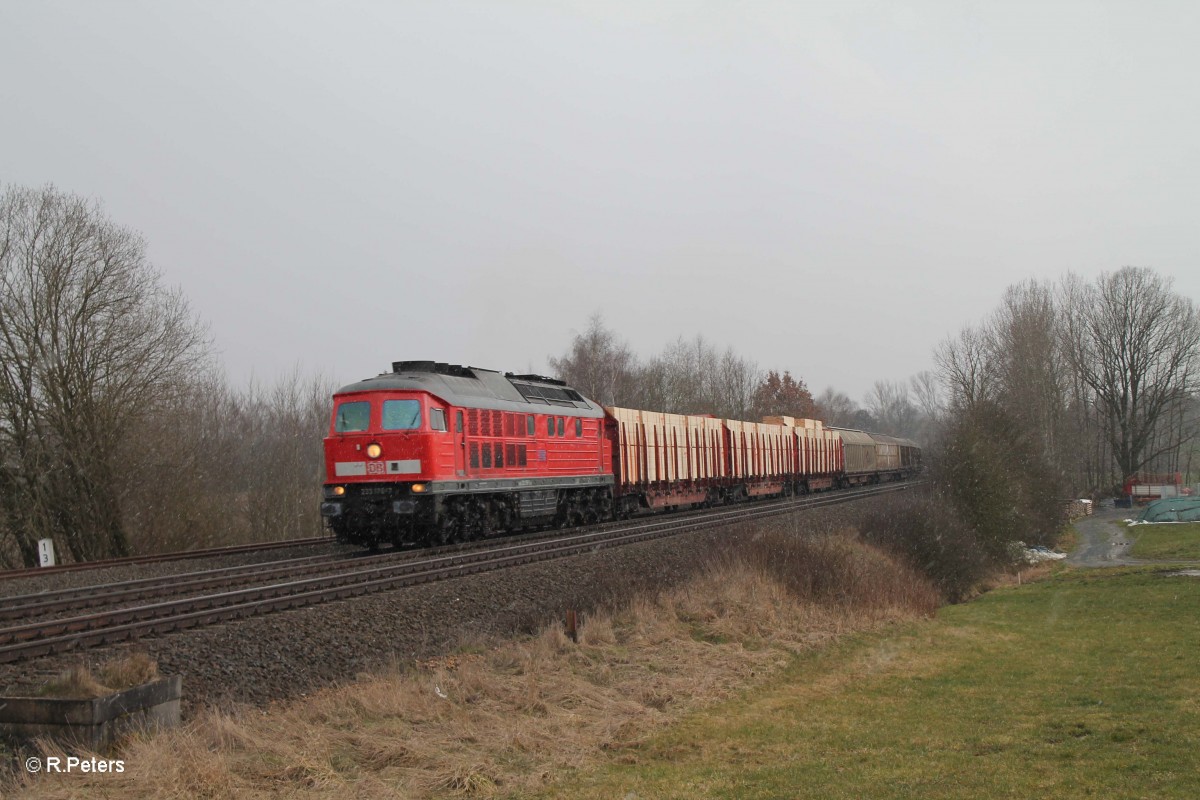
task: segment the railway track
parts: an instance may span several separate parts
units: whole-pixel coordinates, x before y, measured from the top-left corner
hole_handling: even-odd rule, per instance
[[[171,561],[216,557],[284,548],[325,544],[331,544],[336,540],[331,536],[321,536],[242,545],[236,545],[151,555],[104,559],[94,561],[78,562],[47,567],[35,567],[0,571],[0,581],[29,577],[37,577],[60,573]]]
[[[338,569],[342,562],[356,560],[354,556],[325,554],[320,555],[147,578],[77,587],[5,597],[6,606],[0,609],[0,622],[33,618],[58,612],[140,601],[237,586],[279,576],[313,574]]]
[[[676,515],[609,524],[595,530],[560,531],[538,537],[519,536],[430,551],[411,551],[356,558],[318,561],[321,556],[250,566],[61,591],[53,596],[24,596],[18,613],[28,616],[79,606],[128,602],[166,595],[192,594],[186,597],[39,622],[19,624],[0,629],[0,663],[11,662],[295,608],[466,575],[579,554],[689,532],[852,501],[908,489],[912,482],[719,509],[695,516]],[[230,588],[247,582],[255,585]]]

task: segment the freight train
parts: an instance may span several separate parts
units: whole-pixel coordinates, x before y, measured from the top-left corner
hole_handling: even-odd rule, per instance
[[[450,543],[531,527],[566,526],[628,517],[641,511],[725,504],[760,497],[777,497],[907,478],[921,468],[921,449],[912,441],[854,430],[830,428],[815,420],[775,417],[753,422],[601,406],[559,380],[428,361],[400,361],[387,373],[343,387],[334,394],[330,429],[324,440],[326,475],[321,513],[340,541],[367,546]]]

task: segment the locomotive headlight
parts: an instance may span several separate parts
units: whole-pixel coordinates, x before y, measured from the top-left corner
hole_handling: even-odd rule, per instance
[[[366,453],[369,458],[379,458],[382,452],[381,446],[377,443],[370,443],[366,449]]]
[[[344,496],[346,489],[344,486],[335,486],[332,490],[333,495],[338,496]]]
[[[415,483],[411,485],[411,491],[414,493],[421,493],[425,492],[426,488],[426,484],[420,483]]]

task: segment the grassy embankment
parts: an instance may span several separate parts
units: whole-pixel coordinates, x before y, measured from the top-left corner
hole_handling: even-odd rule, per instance
[[[1137,525],[1128,527],[1129,534],[1136,537],[1136,541],[1131,551],[1131,555],[1138,558],[1153,559],[1169,559],[1200,560],[1200,523],[1174,523],[1155,525]]]
[[[587,615],[575,644],[555,625],[537,637],[470,647],[452,657],[367,678],[354,684],[266,710],[203,714],[182,729],[128,744],[119,754],[128,765],[122,775],[18,776],[8,789],[39,798],[253,797],[297,794],[329,798],[358,797],[529,796],[576,770],[586,770],[692,712],[722,702],[788,667],[796,657],[853,633],[903,625],[934,614],[938,599],[926,580],[844,533],[810,538],[765,529],[729,542],[703,575],[688,584],[614,611]]]
[[[1192,650],[1200,632],[1200,580],[1139,570],[1062,571],[1038,583],[998,588],[971,603],[945,608],[929,620],[933,600],[923,583],[876,551],[838,536],[808,544],[763,537],[695,583],[624,610],[586,619],[577,645],[553,627],[537,638],[472,651],[268,710],[202,716],[184,729],[128,745],[124,775],[23,778],[30,797],[247,797],[287,795],[330,797],[756,797],[1194,797],[1200,793],[1195,754],[1200,744],[1200,666]]]
[[[1200,793],[1196,756],[1200,746],[1200,664],[1193,651],[1200,632],[1200,579],[1133,569],[1062,572],[1043,582],[995,590],[973,602],[944,609],[935,623],[860,637],[801,658],[766,686],[699,714],[623,752],[600,768],[579,772],[544,796],[657,798],[666,797],[962,798],[967,797],[1197,797]]]

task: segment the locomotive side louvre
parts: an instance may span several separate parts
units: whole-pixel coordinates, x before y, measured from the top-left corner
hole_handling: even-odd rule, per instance
[[[468,474],[474,476],[493,474],[495,470],[533,471],[545,476],[596,474],[607,471],[603,456],[602,440],[604,431],[602,419],[563,415],[553,411],[547,414],[534,412],[514,413],[468,409],[470,423],[467,428]]]

